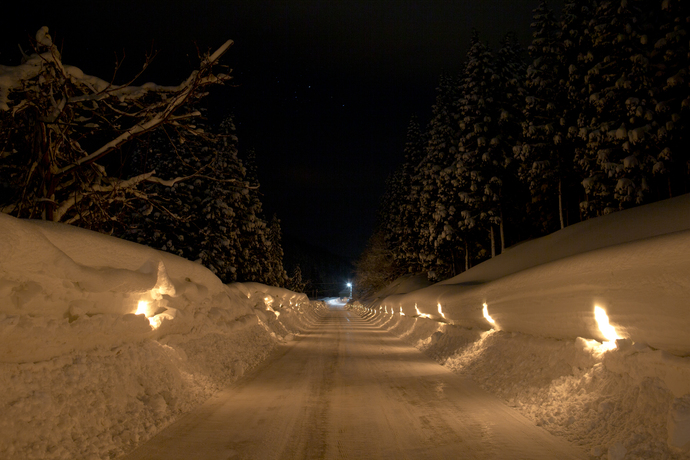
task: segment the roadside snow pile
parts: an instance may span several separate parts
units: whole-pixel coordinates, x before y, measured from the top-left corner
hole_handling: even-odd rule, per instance
[[[593,313],[595,305],[602,307],[621,336],[678,355],[690,355],[690,316],[688,312],[688,296],[690,289],[690,194],[676,198],[612,214],[574,225],[551,235],[518,245],[454,278],[407,294],[392,295],[369,302],[367,306],[388,310],[401,311],[407,316],[422,315],[466,327],[475,327],[487,330],[495,326],[485,318],[485,309],[499,329],[563,339],[587,338],[605,340]]]
[[[690,276],[690,194],[679,198],[617,213],[576,225],[549,236],[523,244],[446,282],[404,294],[354,304],[350,307],[376,324],[416,346],[453,370],[467,375],[546,429],[588,448],[593,458],[624,459],[690,459]],[[607,344],[611,330],[595,319],[595,306],[603,306],[618,341]],[[509,267],[500,267],[501,258]]]
[[[279,343],[291,340],[295,334],[312,324],[324,304],[309,301],[305,295],[254,283],[225,285],[205,267],[172,255],[118,239],[61,224],[20,220],[0,213],[0,388],[0,459],[36,459],[113,458],[130,450],[135,444],[146,439],[263,360]]]

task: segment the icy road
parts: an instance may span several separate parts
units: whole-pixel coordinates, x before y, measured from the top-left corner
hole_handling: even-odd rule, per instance
[[[304,459],[558,459],[587,458],[580,448],[547,433],[466,378],[453,374],[418,351],[339,305],[331,304],[329,310],[310,331],[284,347],[265,363],[191,413],[177,421],[125,458],[146,460]]]

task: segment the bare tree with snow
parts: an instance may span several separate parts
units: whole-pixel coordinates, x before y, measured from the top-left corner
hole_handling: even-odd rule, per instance
[[[0,66],[0,208],[2,212],[25,218],[39,218],[59,222],[74,223],[87,228],[95,228],[112,218],[112,208],[133,197],[144,198],[137,186],[144,182],[172,183],[183,178],[164,181],[156,177],[154,170],[131,177],[116,177],[121,173],[112,167],[112,154],[134,139],[162,125],[169,125],[185,136],[199,135],[193,121],[200,113],[188,108],[205,95],[208,85],[224,83],[231,78],[228,74],[214,73],[213,68],[232,43],[230,39],[214,52],[201,56],[199,68],[177,86],[163,86],[152,83],[136,86],[129,84],[119,85],[85,73],[75,66],[65,65],[45,26],[36,33],[32,54],[25,55],[19,66]],[[148,57],[143,72],[152,60]]]

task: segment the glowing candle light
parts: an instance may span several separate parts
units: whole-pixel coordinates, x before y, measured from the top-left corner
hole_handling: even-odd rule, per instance
[[[616,348],[616,340],[620,338],[617,333],[614,327],[610,325],[608,316],[603,308],[595,306],[594,312],[596,321],[601,332],[607,340],[607,341],[602,344],[607,348],[610,349]]]
[[[488,322],[492,324],[495,324],[495,320],[489,315],[488,310],[488,306],[485,302],[483,305],[483,315]]]

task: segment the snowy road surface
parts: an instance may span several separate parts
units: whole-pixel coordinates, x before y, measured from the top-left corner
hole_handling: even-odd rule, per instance
[[[216,459],[423,459],[562,459],[587,458],[581,449],[549,434],[467,379],[452,373],[413,348],[340,306],[333,305],[310,331],[285,347],[261,366],[166,429],[125,458],[129,460]]]

